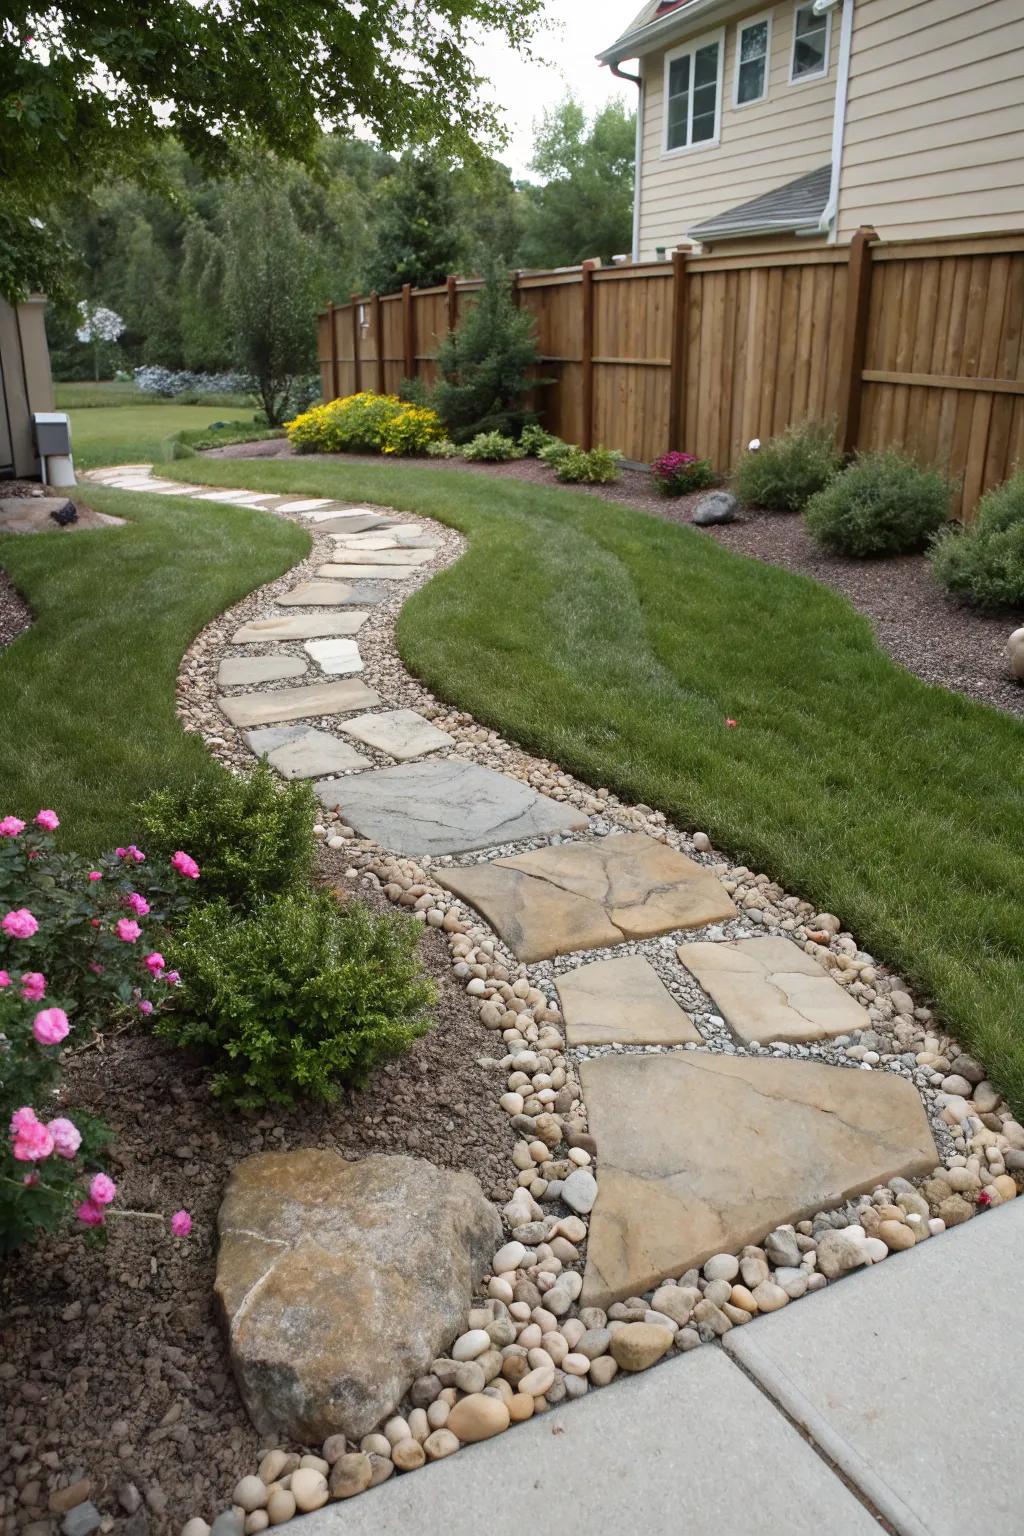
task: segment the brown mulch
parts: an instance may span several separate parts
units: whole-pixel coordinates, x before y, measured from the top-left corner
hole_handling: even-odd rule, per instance
[[[33,615],[28,605],[18,593],[4,570],[0,567],[0,650],[11,643],[16,637],[31,626]]]
[[[476,1065],[493,1048],[462,988],[453,980],[444,938],[427,928],[422,941],[423,964],[439,981],[438,1025],[404,1056],[377,1069],[364,1089],[345,1093],[334,1106],[279,1109],[247,1116],[210,1098],[200,1068],[139,1028],[71,1058],[64,1077],[64,1102],[100,1116],[112,1127],[115,1153],[109,1162],[123,1207],[166,1212],[187,1207],[194,1221],[192,1237],[175,1242],[163,1221],[113,1221],[107,1244],[90,1247],[80,1234],[45,1239],[8,1261],[0,1279],[0,1394],[3,1404],[0,1444],[0,1502],[8,1494],[6,1530],[15,1531],[44,1516],[49,1489],[86,1476],[101,1512],[125,1520],[117,1492],[131,1482],[146,1502],[142,1510],[153,1532],[176,1532],[195,1513],[209,1520],[228,1504],[236,1479],[257,1466],[261,1444],[240,1402],[213,1307],[217,1211],[229,1171],[240,1159],[261,1151],[323,1146],[355,1159],[373,1153],[405,1153],[476,1174],[489,1197],[509,1198],[512,1139],[494,1071]],[[17,1490],[34,1481],[41,1487],[26,1506]],[[130,1536],[144,1536],[137,1516]]]
[[[737,522],[702,530],[729,549],[812,578],[836,590],[871,621],[879,643],[894,660],[924,680],[1024,718],[1024,685],[1010,677],[1004,652],[1009,634],[1024,621],[1024,615],[980,615],[949,599],[932,579],[927,562],[920,554],[873,560],[853,560],[823,554],[809,537],[799,516],[746,511]],[[651,479],[646,470],[624,469],[618,482],[607,486],[580,486],[572,488],[675,522],[689,523],[696,496],[667,500],[651,492]],[[549,486],[557,483],[550,471],[533,458],[505,464],[473,464],[460,460],[423,460],[417,465],[528,481]],[[280,442],[242,444],[215,451],[210,457],[289,457],[290,444]],[[378,462],[360,455],[358,462]]]

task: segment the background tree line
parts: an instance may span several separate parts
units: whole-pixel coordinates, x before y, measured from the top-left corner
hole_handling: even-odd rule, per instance
[[[67,206],[61,223],[76,259],[67,295],[50,307],[49,326],[55,376],[91,377],[96,350],[75,340],[80,299],[120,314],[126,328],[106,356],[107,371],[144,363],[211,373],[238,366],[255,373],[260,350],[291,353],[290,373],[315,368],[313,316],[329,297],[342,302],[354,291],[393,291],[406,281],[422,287],[441,282],[449,272],[481,272],[496,262],[508,267],[553,267],[630,250],[635,118],[616,102],[589,120],[579,103],[569,98],[545,114],[537,127],[530,179],[514,182],[506,166],[483,155],[461,158],[440,148],[411,150],[397,157],[352,136],[322,135],[308,165],[280,159],[267,149],[253,149],[229,176],[210,174],[171,136],[159,143],[155,170],[145,180],[110,178]]]

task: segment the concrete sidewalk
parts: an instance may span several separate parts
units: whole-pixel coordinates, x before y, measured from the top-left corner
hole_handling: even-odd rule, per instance
[[[494,1440],[293,1523],[294,1536],[480,1536],[516,1536],[533,1529],[591,1536],[727,1536],[753,1529],[799,1536],[869,1536],[888,1524],[903,1536],[952,1536],[977,1528],[990,1536],[1017,1536],[1024,1528],[1024,1467],[1016,1444],[1024,1412],[1024,1347],[1019,1322],[1020,1281],[1024,1271],[1024,1198],[726,1336],[726,1349],[711,1345],[529,1422]]]

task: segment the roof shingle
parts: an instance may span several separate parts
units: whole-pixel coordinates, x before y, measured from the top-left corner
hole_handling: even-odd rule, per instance
[[[828,200],[831,180],[831,165],[827,164],[771,191],[739,204],[689,228],[686,234],[702,241],[765,231],[794,231],[812,228],[820,221]]]

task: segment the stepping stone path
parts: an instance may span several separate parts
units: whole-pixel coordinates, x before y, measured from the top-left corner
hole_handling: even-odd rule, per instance
[[[245,727],[324,716],[338,712],[365,709],[380,703],[380,697],[358,679],[332,683],[318,683],[304,687],[222,697],[218,702],[223,712],[234,726]]]
[[[412,709],[398,709],[360,716],[338,724],[340,730],[392,757],[402,761],[452,746],[456,743],[450,735],[434,726]]]
[[[768,1041],[807,1041],[868,1029],[871,1021],[862,1006],[828,975],[818,961],[784,938],[765,937],[724,943],[695,943],[679,946],[677,956],[715,1002],[730,1028],[744,1043]]]
[[[591,1131],[600,1150],[600,1195],[590,1226],[582,1304],[603,1307],[624,1296],[639,1295],[668,1275],[678,1275],[720,1253],[737,1253],[743,1245],[761,1243],[767,1230],[802,1219],[891,1179],[926,1174],[936,1165],[936,1149],[920,1097],[911,1084],[889,1073],[865,1073],[808,1062],[689,1053],[668,1056],[616,1055],[582,1063],[581,1078]]]
[[[585,816],[542,795],[520,782],[458,758],[404,764],[362,775],[343,785],[316,785],[316,793],[330,809],[340,805],[346,822],[363,835],[400,854],[414,856],[455,854],[548,834],[580,829],[586,825]]]
[[[704,1043],[691,1018],[676,1002],[648,960],[635,954],[622,957],[590,963],[555,978],[570,1046],[618,1043],[627,1045]]]
[[[736,916],[736,909],[718,879],[696,862],[642,834],[623,834],[592,842],[574,842],[441,873],[441,883],[479,909],[521,961],[535,961],[578,950],[598,948],[682,928],[699,927]]]
[[[327,732],[306,726],[263,727],[246,733],[246,739],[256,756],[266,756],[269,763],[286,779],[309,779],[372,767],[371,761],[350,745]]]

